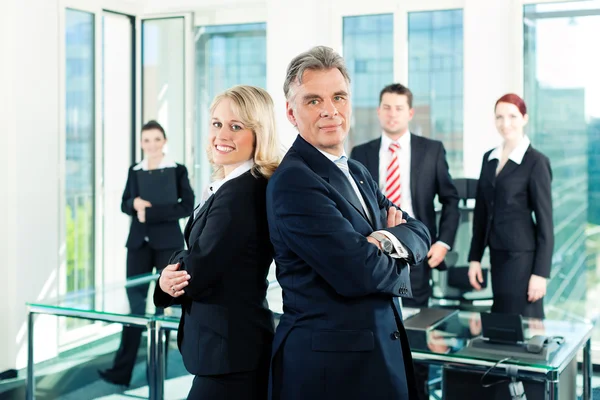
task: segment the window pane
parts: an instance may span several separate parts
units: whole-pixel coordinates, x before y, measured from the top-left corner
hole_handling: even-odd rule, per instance
[[[65,117],[66,127],[66,163],[65,167],[66,205],[66,244],[67,274],[66,291],[70,292],[94,287],[94,163],[95,159],[94,100],[94,14],[72,10],[66,10],[66,72],[65,89],[66,113]]]
[[[463,10],[445,10],[408,13],[409,79],[408,85],[414,95],[413,106],[415,110],[415,115],[411,124],[411,131],[416,134],[442,141],[446,149],[451,175],[455,176],[463,176],[463,69],[462,65],[463,55]]]
[[[347,149],[380,136],[381,132],[376,110],[379,104],[379,92],[387,85],[393,83],[393,15],[389,14],[343,17],[343,53],[351,79],[351,86],[353,106],[353,115],[349,137],[346,143]]]
[[[594,320],[598,315],[600,277],[597,272],[600,267],[600,75],[600,60],[594,50],[600,33],[600,1],[590,1],[524,6],[524,95],[528,105],[529,120],[528,131],[534,146],[550,158],[553,171],[553,196],[555,235],[555,248],[552,270],[546,301],[549,317],[560,317],[559,310],[566,310]],[[600,332],[597,328],[594,338],[600,338]],[[595,9],[584,13],[574,10]]]
[[[196,120],[195,167],[195,190],[199,194],[210,181],[211,171],[205,152],[210,121],[209,110],[213,98],[221,92],[235,85],[244,84],[256,86],[266,89],[266,24],[262,23],[250,24],[229,25],[197,27],[195,38],[196,57],[195,70]]]
[[[184,29],[184,17],[144,20],[142,24],[142,60],[143,66],[142,85],[142,102],[143,110],[142,115],[143,123],[156,119],[164,128],[168,137],[167,154],[173,160],[180,163],[185,163],[185,93],[184,89],[185,65],[184,48],[185,44]]]

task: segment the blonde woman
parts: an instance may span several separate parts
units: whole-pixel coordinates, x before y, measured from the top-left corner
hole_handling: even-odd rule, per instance
[[[266,191],[267,181],[278,166],[280,159],[280,149],[274,121],[273,101],[265,90],[251,86],[235,86],[216,97],[211,108],[211,125],[209,138],[208,157],[214,168],[215,180],[204,191],[200,203],[189,220],[184,234],[188,249],[175,253],[171,258],[170,264],[163,270],[154,294],[155,305],[162,308],[181,303],[183,311],[178,333],[178,343],[186,369],[195,376],[188,399],[266,399],[270,354],[274,328],[272,314],[266,302],[267,282],[266,278],[273,256],[266,215]]]

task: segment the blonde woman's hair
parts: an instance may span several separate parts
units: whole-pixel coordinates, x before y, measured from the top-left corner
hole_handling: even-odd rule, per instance
[[[253,176],[262,176],[269,180],[281,161],[281,149],[278,135],[276,131],[273,100],[266,90],[257,87],[246,85],[237,85],[216,96],[210,108],[211,116],[221,100],[230,99],[231,110],[245,127],[254,133],[254,150],[253,154],[254,164],[252,171]],[[208,159],[214,170],[213,178],[221,180],[224,176],[224,167],[214,164],[212,156],[212,145],[209,144],[207,148]]]

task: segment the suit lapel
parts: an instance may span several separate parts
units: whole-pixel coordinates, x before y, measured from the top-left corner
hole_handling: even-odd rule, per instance
[[[419,187],[417,185],[420,167],[425,155],[425,150],[419,137],[410,133],[411,137],[411,151],[410,174],[410,185],[413,208],[413,210],[418,203],[417,195],[418,191],[417,189]]]
[[[350,183],[344,174],[339,169],[335,164],[331,163],[332,165],[328,177],[323,177],[324,179],[328,179],[329,182],[362,216],[366,218],[362,205]]]
[[[379,154],[381,146],[381,136],[380,138],[371,142],[367,150],[368,152],[367,157],[367,161],[368,165],[366,165],[367,168],[371,174],[371,175],[379,187],[379,165],[380,161]]]
[[[498,175],[496,179],[503,179],[508,176],[512,173],[518,168],[520,164],[518,164],[515,162],[509,159],[506,163],[505,165]],[[521,161],[521,165],[523,163],[530,152],[531,150],[531,145],[529,145]]]
[[[371,218],[370,220],[367,218],[368,221],[372,221],[371,226],[375,229],[377,229],[377,223],[378,219],[375,217],[379,215],[378,210],[379,210],[377,201],[375,193],[370,190],[368,190],[368,186],[365,182],[365,177],[361,174],[360,170],[353,168],[353,166],[350,166],[351,173],[367,206],[367,208],[370,214]]]
[[[493,159],[493,160],[486,161],[483,168],[482,175],[482,179],[489,181],[492,187],[495,187],[496,176],[496,172],[497,166],[499,161],[497,159]]]
[[[325,157],[315,148],[298,135],[292,147],[299,153],[312,170],[324,179],[339,192],[342,196],[347,201],[368,221],[362,206],[350,183],[342,171],[332,162]]]
[[[509,175],[517,169],[519,165],[513,161],[509,159],[496,177],[496,180],[503,179]]]
[[[211,195],[205,202],[200,209],[198,213],[196,218],[193,218],[193,214],[192,216],[193,220],[188,221],[188,223],[185,230],[184,236],[187,242],[194,226],[202,217],[207,211],[210,207],[212,203],[214,200],[215,195]]]

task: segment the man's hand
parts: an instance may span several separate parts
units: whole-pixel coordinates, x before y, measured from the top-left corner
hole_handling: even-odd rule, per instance
[[[445,257],[448,251],[446,247],[438,243],[434,243],[431,247],[427,255],[428,259],[428,263],[431,268],[435,268],[441,264]]]
[[[181,296],[185,293],[183,289],[188,285],[188,282],[191,277],[186,271],[178,271],[180,264],[180,263],[167,265],[161,273],[159,281],[159,285],[162,291],[166,293],[175,298]]]
[[[406,223],[406,220],[402,219],[403,213],[395,207],[390,207],[388,211],[388,218],[387,227],[390,228],[397,226],[401,224]]]
[[[380,242],[376,239],[370,236],[368,237],[367,238],[368,242],[372,243],[373,244],[380,250],[382,250]]]

